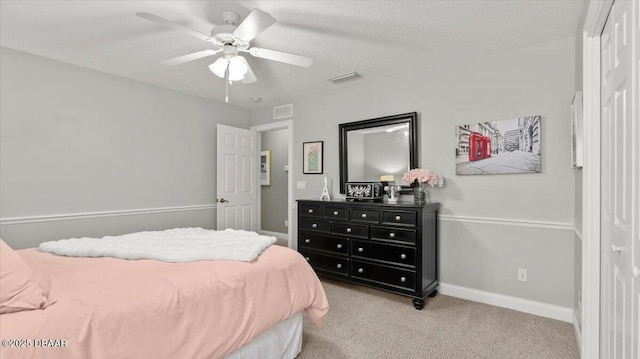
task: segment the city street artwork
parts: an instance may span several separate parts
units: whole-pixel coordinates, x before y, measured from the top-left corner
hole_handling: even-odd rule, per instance
[[[455,151],[456,155],[456,175],[493,174],[534,173],[541,173],[541,141],[540,116],[528,116],[509,120],[486,122],[456,126],[457,147]]]

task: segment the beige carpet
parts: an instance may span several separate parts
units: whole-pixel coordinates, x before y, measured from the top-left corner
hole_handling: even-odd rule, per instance
[[[502,358],[516,359],[523,358],[579,358],[574,329],[572,324],[497,307],[438,294],[435,298],[429,298],[423,311],[415,311],[410,298],[396,295],[373,289],[321,278],[331,307],[324,326],[319,328],[306,319],[304,324],[303,347],[298,359],[325,358],[337,359],[342,358]]]

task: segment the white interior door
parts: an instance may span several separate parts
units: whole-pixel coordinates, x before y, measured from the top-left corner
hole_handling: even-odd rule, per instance
[[[631,174],[632,191],[631,196],[631,240],[632,282],[632,296],[631,300],[632,310],[632,349],[631,357],[636,359],[640,358],[640,1],[632,1],[632,36],[631,42],[633,49],[633,57],[631,66],[632,80],[632,119],[631,119],[633,131],[631,136],[631,152],[630,154],[632,163]]]
[[[633,63],[634,50],[638,40],[634,38],[637,25],[637,16],[632,9],[636,2],[628,1],[615,1],[601,37],[601,192],[601,357],[613,359],[632,358],[632,352],[637,345],[638,334],[633,334],[634,321],[638,321],[637,304],[638,280],[633,280],[632,269],[632,242],[637,242],[638,230],[638,130],[637,105],[638,101],[637,84],[637,64]],[[636,74],[631,74],[634,65]]]
[[[258,164],[257,135],[254,131],[217,124],[217,230],[229,228],[257,231],[257,202]]]

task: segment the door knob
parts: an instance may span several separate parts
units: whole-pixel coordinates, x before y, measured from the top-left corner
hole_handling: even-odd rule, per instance
[[[223,199],[225,198],[220,198],[219,202],[221,203],[225,203],[230,201]]]
[[[640,277],[640,270],[639,268],[634,266],[632,270],[632,274],[634,278],[636,278]]]
[[[618,246],[616,246],[613,244],[612,243],[611,248],[612,252],[615,253],[620,254],[622,250],[622,248]]]

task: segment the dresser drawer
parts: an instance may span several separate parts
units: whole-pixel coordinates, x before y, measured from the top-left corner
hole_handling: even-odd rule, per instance
[[[304,205],[300,205],[300,214],[301,216],[312,217],[322,217],[322,206],[318,204],[319,205],[311,204],[302,204]]]
[[[332,237],[317,233],[302,231],[301,230],[300,235],[299,247],[333,252],[344,255],[348,255],[349,245],[349,238]]]
[[[310,230],[329,233],[330,231],[330,222],[322,220],[312,219],[308,219],[306,218],[302,220],[300,227],[301,229]]]
[[[375,243],[370,241],[352,240],[351,243],[351,249],[352,257],[359,257],[390,262],[411,266],[415,266],[415,247],[409,247],[386,244]]]
[[[300,252],[305,258],[310,265],[315,269],[322,271],[329,272],[347,277],[349,274],[349,258],[337,257],[328,255],[320,254],[313,252],[304,250],[300,250]]]
[[[324,217],[327,218],[338,219],[347,220],[349,217],[349,208],[347,207],[337,207],[325,206],[324,211]]]
[[[379,223],[380,216],[380,212],[376,210],[364,209],[358,209],[352,208],[350,217],[351,221],[360,222],[375,223]]]
[[[414,211],[382,211],[382,224],[393,224],[411,226],[415,227],[417,222],[417,213]]]
[[[402,288],[409,290],[414,291],[416,287],[416,275],[415,271],[402,269],[355,260],[351,260],[351,276],[355,278],[364,279],[378,283]]]
[[[359,225],[347,223],[332,223],[332,234],[345,235],[352,237],[368,238],[369,234],[369,227],[366,225]]]
[[[414,230],[402,229],[390,227],[379,227],[371,226],[371,239],[390,240],[410,243],[415,244],[416,242],[416,231]]]

